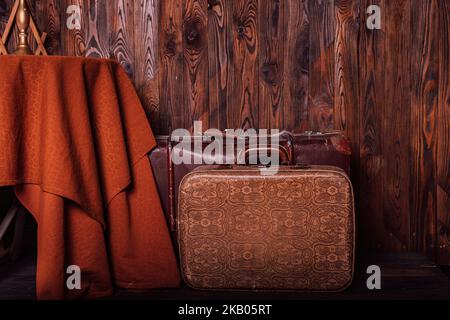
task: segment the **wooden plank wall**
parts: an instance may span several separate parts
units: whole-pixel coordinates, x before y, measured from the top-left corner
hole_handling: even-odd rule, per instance
[[[358,201],[359,247],[388,251],[424,251],[442,264],[450,264],[449,244],[450,208],[450,0],[157,0],[34,0],[33,10],[40,29],[50,33],[46,46],[51,54],[73,55],[111,58],[120,61],[134,82],[155,132],[166,135],[176,128],[192,128],[193,120],[203,120],[205,127],[225,128],[277,128],[295,131],[341,129],[350,136],[353,146],[353,180]],[[367,7],[374,3],[382,8],[382,30],[366,29]],[[66,8],[74,3],[82,8],[81,30],[68,30]],[[4,25],[13,0],[0,0],[0,27]]]
[[[437,127],[436,132],[437,139],[436,150],[436,176],[437,188],[436,229],[437,236],[436,245],[437,249],[436,254],[436,259],[439,264],[450,264],[450,178],[450,0],[442,0],[438,2],[439,28],[438,47],[439,55],[438,96],[436,116]]]

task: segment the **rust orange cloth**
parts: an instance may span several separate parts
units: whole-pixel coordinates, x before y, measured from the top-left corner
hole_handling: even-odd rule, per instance
[[[33,215],[38,223],[37,295],[38,299],[92,298],[110,295],[114,285],[134,289],[179,287],[180,277],[174,252],[147,155],[156,144],[145,114],[130,80],[120,65],[113,61],[70,57],[0,56],[0,186],[13,186],[17,197]],[[82,272],[82,290],[67,290],[67,266],[78,265]]]

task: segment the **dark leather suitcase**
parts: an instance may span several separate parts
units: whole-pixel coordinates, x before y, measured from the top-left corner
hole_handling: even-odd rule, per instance
[[[174,199],[173,199],[175,192],[173,189],[173,172],[172,174],[173,167],[170,156],[171,148],[170,140],[168,136],[156,136],[157,146],[149,155],[153,173],[161,201],[162,206],[169,226],[172,231],[174,231],[175,225],[175,219],[173,206],[174,204]]]
[[[205,164],[184,164],[173,164],[172,158],[174,143],[171,142],[170,136],[156,136],[157,146],[149,155],[151,163],[161,201],[170,229],[174,233],[176,230],[176,209],[178,201],[178,191],[181,181],[185,175]],[[292,153],[293,149],[291,145],[291,137],[289,133],[283,132],[279,134],[279,143],[276,147],[284,150],[281,158],[281,162],[287,164],[292,163]],[[233,142],[235,149],[234,158],[237,160],[241,156],[237,149],[237,139],[236,136]],[[220,157],[213,154],[213,158],[208,160],[218,162],[219,159],[225,163],[227,158],[223,155]],[[205,135],[202,145],[202,151],[212,142]],[[196,156],[195,152],[191,152],[190,157],[192,158]],[[192,140],[192,148],[194,143]]]
[[[325,133],[311,132],[307,132],[300,134],[293,134],[289,132],[281,132],[279,135],[279,147],[283,150],[281,159],[283,164],[324,165],[340,167],[348,174],[350,173],[350,163],[351,149],[349,140],[339,131]],[[185,175],[191,172],[203,164],[173,164],[171,160],[172,150],[174,144],[170,142],[170,136],[157,136],[158,145],[150,155],[150,159],[164,210],[172,232],[176,232],[176,210],[178,202],[178,191],[181,181]],[[204,141],[202,146],[203,151],[211,141]],[[235,159],[240,157],[236,150]],[[196,156],[193,152],[192,157]],[[218,160],[218,157],[212,160]]]
[[[333,167],[314,166],[307,168],[302,166],[292,167],[281,167],[275,175],[261,175],[258,168],[245,166],[237,167],[200,167],[184,177],[181,183],[178,213],[178,239],[182,272],[185,281],[190,287],[198,289],[238,289],[339,291],[345,289],[352,282],[354,259],[354,203],[351,183],[343,170]]]
[[[296,164],[335,166],[342,169],[350,176],[351,145],[349,139],[339,131],[335,131],[324,133],[316,132],[308,132],[300,134],[292,134],[293,163]]]

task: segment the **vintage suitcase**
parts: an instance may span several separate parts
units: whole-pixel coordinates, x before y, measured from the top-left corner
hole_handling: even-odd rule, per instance
[[[172,161],[172,152],[174,145],[170,140],[170,136],[156,136],[157,146],[149,155],[151,163],[162,205],[171,231],[176,232],[176,211],[178,200],[178,191],[180,183],[184,176],[199,167],[204,165],[204,163],[200,164],[190,163],[192,164],[174,164]],[[290,134],[286,132],[279,133],[279,143],[276,147],[285,151],[281,155],[280,159],[281,163],[287,164],[291,164],[293,156],[292,153],[293,149],[291,145],[291,138]],[[227,161],[225,155],[218,156],[213,154],[213,158],[209,160],[218,162],[219,158],[223,162]],[[237,137],[234,141],[235,149],[234,158],[237,160],[240,156],[237,146]],[[211,141],[203,136],[202,151],[209,145]],[[192,151],[191,158],[193,158],[197,155]],[[193,146],[195,142],[192,142],[192,149],[194,150]]]
[[[313,166],[307,168],[303,166],[281,167],[276,175],[261,175],[259,168],[243,166],[199,168],[185,176],[181,182],[178,215],[178,240],[182,273],[185,281],[190,287],[198,289],[241,289],[335,291],[343,290],[352,282],[354,261],[354,203],[351,183],[343,170],[335,167]]]
[[[168,136],[156,136],[157,146],[149,155],[151,165],[164,213],[165,213],[166,219],[171,231],[174,231],[175,227],[175,221],[173,205],[174,205],[174,199],[173,199],[175,192],[173,189],[173,173],[170,171],[174,169],[171,163],[170,153],[171,145],[170,140]]]
[[[348,175],[350,171],[350,164],[351,148],[348,138],[339,131],[325,133],[311,132],[307,132],[300,134],[294,134],[287,132],[281,132],[279,135],[279,147],[285,150],[286,156],[282,159],[289,164],[327,165],[341,167]],[[173,144],[170,141],[170,136],[157,136],[157,146],[150,155],[150,159],[164,211],[166,215],[172,232],[176,232],[176,210],[178,202],[178,190],[183,177],[201,165],[199,164],[182,164],[174,165],[171,160]],[[210,141],[204,141],[202,145],[202,150],[204,150]],[[236,159],[239,158],[239,154],[235,154]]]
[[[324,165],[329,166],[335,166],[343,169],[350,176],[351,145],[349,139],[339,131],[333,131],[324,133],[318,132],[307,132],[299,134],[292,134],[293,160],[294,164]]]

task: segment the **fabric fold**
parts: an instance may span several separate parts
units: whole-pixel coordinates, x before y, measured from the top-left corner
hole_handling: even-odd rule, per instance
[[[14,186],[16,195],[38,221],[38,246],[37,297],[47,299],[97,297],[111,294],[114,284],[128,288],[155,288],[179,286],[180,278],[174,251],[164,217],[147,155],[156,143],[144,111],[132,84],[122,67],[116,62],[109,60],[68,57],[0,56],[0,67],[4,75],[0,81],[0,186]],[[68,290],[65,281],[67,277],[66,270],[69,265],[79,265],[82,271],[82,290]]]

